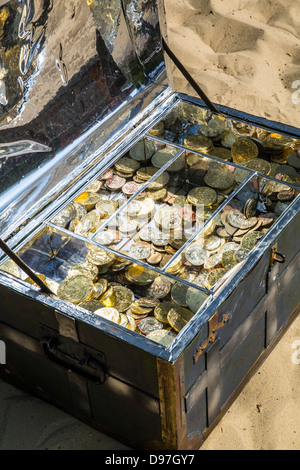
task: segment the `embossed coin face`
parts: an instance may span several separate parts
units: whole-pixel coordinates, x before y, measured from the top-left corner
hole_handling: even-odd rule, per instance
[[[65,300],[75,304],[78,304],[84,301],[90,300],[93,295],[94,291],[94,287],[93,283],[91,279],[84,276],[76,276],[62,282],[59,286],[57,296],[63,300]]]
[[[103,266],[113,262],[115,259],[115,255],[101,248],[94,246],[90,248],[86,257],[86,261],[91,262],[89,263],[94,264],[97,266]]]
[[[142,184],[137,183],[133,181],[127,183],[126,182],[122,188],[122,192],[127,196],[131,196],[137,193],[143,186]]]
[[[154,331],[161,329],[163,329],[163,324],[153,317],[149,317],[142,320],[138,323],[138,327],[142,334],[147,335]]]
[[[114,238],[114,233],[110,231],[104,231],[100,232],[92,239],[96,242],[104,246],[108,246],[112,244],[114,242],[115,236]]]
[[[242,213],[235,211],[231,211],[227,216],[227,220],[228,222],[232,227],[244,230],[249,229],[249,230],[254,227],[255,227],[258,221],[256,217],[248,219]]]
[[[206,250],[195,244],[193,244],[186,250],[185,255],[186,260],[192,264],[194,266],[203,266],[208,258],[210,256],[209,255]]]
[[[151,251],[151,245],[145,242],[141,242],[134,244],[130,247],[129,254],[131,257],[137,260],[143,260],[147,259],[150,255]]]
[[[217,267],[221,264],[222,260],[222,255],[219,253],[216,254],[207,259],[204,265],[204,268],[208,270],[213,269]]]
[[[100,309],[95,311],[94,313],[106,319],[115,323],[119,324],[120,320],[121,320],[120,313],[114,308],[102,308]]]
[[[249,250],[253,250],[255,247],[258,241],[262,238],[263,234],[262,232],[250,232],[244,236],[241,243],[241,247]]]
[[[235,255],[236,259],[238,262],[239,263],[245,260],[249,255],[251,251],[251,250],[245,248],[241,248],[235,252]]]
[[[191,190],[188,195],[188,201],[193,205],[198,206],[196,205],[210,206],[216,203],[218,198],[216,191],[212,188],[204,187],[198,187]]]
[[[215,269],[209,273],[206,283],[208,289],[212,289],[225,275],[227,272],[228,271],[224,268],[219,268],[221,269]]]
[[[126,179],[116,175],[113,176],[113,177],[107,180],[106,180],[105,184],[106,188],[114,192],[121,190],[122,188],[126,183]]]
[[[249,160],[258,158],[259,154],[259,150],[257,146],[254,142],[249,139],[239,139],[232,145],[231,150],[233,159],[235,163],[240,164],[247,161],[248,162]]]
[[[97,266],[94,265],[89,263],[81,263],[76,265],[68,271],[67,276],[68,279],[72,277],[79,276],[79,275],[88,277],[89,278],[93,281],[95,281],[98,275],[98,270]]]
[[[166,278],[160,276],[155,279],[155,280],[151,286],[150,291],[152,296],[157,299],[162,299],[164,298],[170,293],[172,285],[170,281]]]
[[[125,287],[121,286],[113,286],[113,296],[114,294],[113,308],[117,309],[120,313],[122,313],[126,312],[129,308],[134,300],[135,297],[133,292],[129,289]]]
[[[223,266],[228,270],[230,270],[238,264],[236,257],[236,252],[234,251],[225,251],[227,252],[223,253],[222,262]]]

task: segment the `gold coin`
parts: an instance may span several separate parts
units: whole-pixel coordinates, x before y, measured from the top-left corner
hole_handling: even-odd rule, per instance
[[[120,314],[115,308],[102,308],[100,309],[95,311],[94,313],[112,322],[119,324],[121,319]]]
[[[164,188],[157,190],[153,190],[147,191],[147,196],[153,200],[153,201],[157,201],[161,200],[165,198],[167,194],[167,189],[165,188]]]
[[[171,309],[168,313],[167,317],[170,325],[175,331],[179,333],[189,322],[194,316],[194,313],[192,312],[188,309],[180,307],[176,307]]]
[[[212,289],[225,275],[227,272],[228,271],[224,268],[219,268],[221,269],[215,269],[209,273],[207,278],[206,283],[208,289]]]
[[[104,294],[107,291],[108,287],[108,281],[105,279],[99,279],[97,283],[95,285],[94,283],[95,293],[96,298],[98,298]]]
[[[162,299],[166,297],[170,293],[172,285],[170,281],[166,278],[160,276],[155,279],[150,288],[150,292],[153,297],[157,299]]]
[[[191,190],[188,195],[188,200],[192,205],[197,206],[197,205],[210,206],[216,203],[217,199],[218,199],[216,191],[214,189],[206,187],[198,187]]]
[[[148,189],[155,190],[159,190],[165,187],[169,183],[170,179],[170,176],[166,171],[160,175],[152,182],[148,185]]]
[[[262,237],[264,235],[263,232],[259,232],[255,231],[247,234],[243,237],[241,243],[241,247],[246,249],[251,250],[255,247],[257,243]]]
[[[136,160],[129,157],[122,157],[116,164],[115,162],[115,167],[118,171],[126,173],[130,173],[135,172],[140,168],[140,163]]]
[[[257,146],[254,142],[249,139],[239,139],[232,145],[231,150],[233,159],[235,163],[239,164],[249,160],[258,158],[259,154],[259,151]]]
[[[200,129],[202,134],[213,139],[220,139],[225,132],[227,128],[227,121],[224,117],[217,115],[213,115],[210,120],[200,125]]]
[[[212,148],[214,149],[210,150],[208,154],[217,158],[227,161],[232,161],[232,155],[230,150],[226,148],[216,147],[218,148]]]
[[[203,135],[190,135],[185,139],[184,144],[186,147],[192,150],[195,150],[203,152],[207,152],[211,150],[213,146],[212,140]]]
[[[100,199],[100,197],[98,193],[90,191],[85,191],[76,198],[74,202],[77,202],[83,205],[89,211],[93,209],[99,201]]]
[[[204,178],[205,183],[210,187],[221,191],[226,190],[230,188],[234,185],[235,181],[235,179],[234,174],[225,168],[219,168],[217,169],[211,170],[207,172]]]
[[[119,325],[125,327],[126,329],[129,323],[129,319],[127,315],[123,313],[122,314],[121,312],[120,317]]]
[[[133,283],[138,285],[145,286],[150,284],[154,281],[156,277],[156,273],[155,273],[149,269],[142,267],[138,265],[133,265],[126,271],[125,275],[128,280]]]
[[[141,307],[137,302],[133,302],[130,306],[130,308],[131,312],[137,315],[142,315],[140,316],[148,315],[153,312],[153,308],[149,308]]]
[[[77,276],[82,275],[80,276],[85,276],[89,278],[93,281],[97,280],[98,272],[98,268],[94,264],[86,263],[81,263],[76,265],[69,270],[67,274],[67,279]]]
[[[135,297],[133,292],[129,289],[125,287],[121,286],[113,286],[113,303],[112,307],[116,308],[120,313],[124,313],[127,309],[128,310],[134,300]]]
[[[258,158],[248,161],[242,162],[242,166],[246,168],[263,174],[268,176],[271,172],[271,164],[265,160]]]
[[[238,264],[236,257],[236,251],[227,251],[223,253],[222,262],[223,266],[228,270],[230,270]]]
[[[221,265],[222,261],[222,255],[219,253],[217,253],[206,260],[204,265],[204,269],[209,270],[213,269]]]
[[[137,216],[139,219],[143,219],[148,218],[152,216],[155,210],[155,202],[150,198],[148,197],[142,201],[141,204],[141,208]]]
[[[168,319],[168,314],[170,310],[174,307],[174,304],[171,302],[162,302],[155,308],[154,313],[155,318],[160,322],[164,324],[169,324]]]
[[[107,265],[111,263],[115,260],[115,255],[99,247],[94,246],[90,248],[86,257],[86,261],[91,263],[97,266],[103,266]]]
[[[144,297],[139,299],[136,302],[136,304],[143,308],[148,308],[153,310],[154,308],[160,304],[160,300],[149,297]]]
[[[66,280],[61,283],[58,289],[58,294],[57,292],[58,297],[62,299],[70,302],[76,304],[78,304],[84,301],[91,300],[94,294],[94,287],[93,283],[91,279],[84,276],[77,276]]]
[[[134,318],[130,316],[128,316],[129,323],[128,324],[126,328],[134,332],[136,331],[137,327],[136,328],[136,323]]]
[[[90,212],[81,219],[75,227],[74,232],[79,235],[86,237],[93,233],[98,229],[100,225],[100,221],[99,216],[96,210],[93,210]]]
[[[116,211],[118,208],[118,204],[116,201],[108,200],[101,200],[96,204],[96,208],[95,208],[99,217],[99,218],[103,219],[111,217]]]

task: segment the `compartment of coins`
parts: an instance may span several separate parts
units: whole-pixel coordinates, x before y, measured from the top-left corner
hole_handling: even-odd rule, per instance
[[[207,110],[188,103],[181,102],[148,133],[155,136],[158,129],[162,130],[159,135],[163,139],[178,143],[193,150],[214,156],[223,160],[236,163],[249,169],[293,185],[300,185],[300,140],[244,122],[214,114]]]
[[[72,232],[84,237],[90,237],[110,220],[115,213],[134,197],[137,201],[145,199],[145,192],[156,172],[178,153],[179,150],[168,145],[145,138],[143,138],[134,145],[130,150],[120,157],[96,178],[84,188],[80,190],[72,202],[55,216],[52,220],[53,224],[60,227],[65,228]],[[157,156],[158,152],[165,157],[165,161],[160,165],[160,160]],[[118,239],[115,233],[110,233],[114,238]],[[151,164],[153,159],[155,165]]]
[[[280,218],[299,195],[300,191],[284,183],[257,175],[241,185],[238,191],[218,210],[214,216],[206,222],[205,226],[186,243],[178,256],[174,258],[166,272],[172,273],[181,266],[185,266],[184,278],[189,278],[189,273],[198,275],[192,282],[208,290],[215,290],[221,286],[237,272],[255,249],[263,251],[264,238]]]
[[[209,292],[204,289],[195,288],[190,282],[184,284],[169,275],[155,271],[122,256],[122,252],[112,252],[94,244],[90,244],[51,227],[46,227],[19,251],[18,255],[40,278],[49,288],[57,298],[77,306],[92,314],[119,325],[145,337],[166,347],[170,346],[177,335],[199,311],[202,305],[206,303],[210,296]],[[33,282],[10,260],[0,266],[0,270],[13,275],[34,286]]]
[[[169,264],[177,252],[214,213],[250,174],[249,170],[245,170],[213,159],[188,152],[180,152],[178,156],[165,166],[165,171],[154,177],[153,181],[144,188],[142,197],[134,198],[109,221],[109,225],[97,231],[93,238],[95,242],[125,252],[132,258],[162,268]],[[112,233],[118,233],[118,242],[112,239]],[[161,157],[159,150],[155,155]],[[145,170],[150,171],[151,166]]]

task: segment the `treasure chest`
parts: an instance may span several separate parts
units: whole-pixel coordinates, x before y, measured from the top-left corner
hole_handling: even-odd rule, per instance
[[[300,130],[210,103],[206,96],[194,98],[173,92],[168,81],[161,32],[164,21],[163,4],[148,0],[43,2],[43,8],[34,9],[32,3],[13,0],[1,4],[0,215],[1,250],[0,255],[0,339],[6,346],[6,364],[1,367],[1,376],[135,448],[177,450],[197,449],[298,314],[300,302],[299,190],[300,172]]]

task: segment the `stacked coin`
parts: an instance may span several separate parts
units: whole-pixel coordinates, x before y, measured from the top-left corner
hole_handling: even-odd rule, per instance
[[[167,271],[177,276],[201,287],[209,290],[215,287],[218,283],[226,278],[226,274],[249,257],[252,251],[268,232],[279,217],[289,206],[299,193],[293,189],[275,180],[263,180],[259,181],[260,193],[254,193],[254,187],[245,188],[245,194],[239,195],[240,199],[233,200],[213,219],[213,223],[198,235],[194,241],[190,244],[180,257],[176,258]],[[267,210],[263,209],[263,204],[259,202],[261,197],[267,198]],[[253,196],[242,203],[245,195],[251,195]],[[179,266],[183,266],[186,270],[180,271]]]
[[[184,144],[187,148],[199,151],[227,161],[233,161],[259,173],[266,174],[274,178],[284,179],[284,181],[293,184],[300,185],[300,155],[298,151],[300,144],[296,139],[259,128],[244,122],[226,119],[222,116],[212,114],[196,106],[182,103],[170,113],[171,121],[168,116],[164,118],[163,123],[165,129],[169,128],[171,122],[176,122],[181,132],[177,135],[177,141]],[[249,162],[256,159],[260,161]],[[167,132],[165,136],[167,141]],[[198,130],[198,134],[194,131]]]
[[[203,292],[170,280],[167,276],[161,276],[151,270],[135,264],[120,256],[115,256],[106,250],[95,247],[89,246],[85,262],[72,267],[69,271],[65,280],[59,285],[57,293],[58,297],[74,304],[100,317],[129,329],[165,346],[169,346],[177,335],[195,315],[208,298],[208,295]]]

